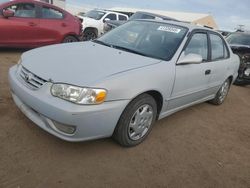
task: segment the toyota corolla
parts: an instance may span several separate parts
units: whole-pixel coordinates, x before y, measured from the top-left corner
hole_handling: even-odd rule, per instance
[[[220,34],[210,29],[173,21],[136,20],[127,23],[115,29],[96,40],[88,42],[54,45],[29,51],[23,54],[18,64],[9,69],[9,79],[12,95],[16,104],[27,117],[44,130],[64,140],[71,141],[82,141],[107,137],[112,137],[120,144],[124,146],[134,146],[144,141],[150,132],[155,121],[163,118],[175,112],[195,104],[208,101],[216,105],[222,104],[226,97],[230,87],[236,78],[239,65],[239,57],[233,54],[227,43]]]

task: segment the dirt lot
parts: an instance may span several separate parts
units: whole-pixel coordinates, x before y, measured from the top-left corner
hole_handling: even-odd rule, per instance
[[[233,86],[225,103],[218,107],[205,103],[186,109],[158,122],[148,138],[144,143],[136,147],[128,149],[121,147],[109,139],[80,143],[68,143],[53,137],[36,126],[17,109],[11,98],[7,78],[8,68],[16,63],[22,51],[12,50],[1,50],[0,55],[0,170],[0,187],[26,188],[63,187],[171,187],[175,188],[182,187],[196,187],[200,188],[229,187],[235,188],[246,187],[250,188],[250,87],[239,87]]]

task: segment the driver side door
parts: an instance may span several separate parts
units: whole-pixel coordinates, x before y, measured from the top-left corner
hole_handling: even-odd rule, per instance
[[[201,55],[203,59],[202,63],[197,64],[197,63],[186,64],[182,64],[176,65],[176,75],[174,87],[172,93],[171,98],[168,105],[168,111],[175,111],[193,104],[194,103],[200,101],[204,99],[208,96],[209,82],[211,75],[211,66],[208,62],[209,58],[209,54],[208,51],[209,47],[208,36],[206,32],[199,31],[192,34],[190,39],[183,51],[181,57],[190,54],[196,54]]]

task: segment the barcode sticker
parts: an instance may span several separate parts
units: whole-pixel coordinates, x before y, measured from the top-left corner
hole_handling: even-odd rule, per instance
[[[165,26],[159,26],[159,28],[157,30],[169,32],[176,33],[178,33],[182,30],[177,28]]]

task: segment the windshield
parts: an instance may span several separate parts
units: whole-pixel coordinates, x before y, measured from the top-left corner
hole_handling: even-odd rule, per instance
[[[238,33],[232,33],[234,34],[230,34],[227,38],[228,43],[231,44],[247,45],[250,46],[250,34],[246,35],[248,34]]]
[[[172,58],[183,39],[188,29],[178,26],[164,23],[160,23],[147,21],[130,21],[107,33],[101,37],[97,40],[95,42],[108,46],[140,55],[169,61]]]
[[[100,20],[106,13],[101,11],[91,10],[93,11],[90,11],[83,15],[86,17],[92,18],[96,20]]]

